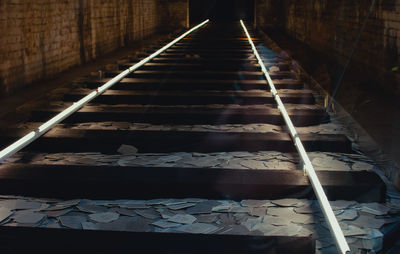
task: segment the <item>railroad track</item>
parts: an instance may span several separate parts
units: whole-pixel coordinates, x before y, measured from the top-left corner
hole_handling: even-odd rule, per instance
[[[46,236],[51,247],[57,247],[66,238],[87,250],[144,249],[148,254],[167,250],[173,253],[227,252],[266,253],[312,253],[335,247],[321,214],[308,178],[303,172],[294,144],[253,51],[240,24],[214,24],[210,23],[194,31],[138,69],[129,74],[109,89],[74,113],[0,166],[0,194],[5,195],[0,203],[6,205],[13,199],[14,209],[1,221],[0,237],[11,243],[3,248],[34,248],[39,240]],[[291,119],[298,129],[299,135],[317,170],[317,174],[329,200],[345,200],[331,202],[353,250],[359,249],[362,235],[370,245],[373,237],[367,238],[380,229],[384,233],[382,250],[389,244],[398,227],[386,217],[379,228],[373,226],[362,229],[357,217],[365,220],[374,217],[363,212],[370,206],[361,204],[384,201],[385,186],[378,176],[366,170],[371,166],[364,157],[352,152],[351,142],[343,131],[328,128],[334,125],[316,100],[314,92],[298,78],[292,69],[290,59],[280,56],[264,47],[260,39],[251,36],[257,47]],[[79,88],[65,94],[55,107],[32,110],[31,119],[14,128],[0,132],[0,143],[4,147],[44,122],[158,49],[150,48],[144,52],[128,59],[115,70],[106,72],[100,79],[83,79]],[[28,245],[16,245],[20,236],[29,241]],[[33,218],[32,213],[43,215],[37,222]],[[381,206],[369,209],[382,211]],[[24,207],[21,200],[29,200]],[[94,215],[102,214],[106,217],[98,218]],[[59,227],[64,229],[51,229],[47,227]]]

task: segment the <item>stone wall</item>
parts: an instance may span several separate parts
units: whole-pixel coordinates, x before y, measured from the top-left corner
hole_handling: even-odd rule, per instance
[[[370,8],[372,1],[324,0],[312,0],[308,1],[296,0],[256,0],[257,16],[257,26],[265,30],[274,29],[282,30],[295,39],[305,43],[322,54],[331,58],[339,64],[344,65],[351,55],[354,43]],[[385,80],[381,84],[387,89],[400,95],[400,85],[399,70],[396,74],[396,67],[400,65],[400,0],[377,0],[374,6],[358,44],[355,48],[354,55],[351,59],[351,68],[365,74],[367,79]]]
[[[186,25],[186,7],[187,0],[0,0],[0,97],[7,95],[35,81],[47,79],[71,67],[87,62],[112,51],[153,34],[161,31],[165,32]]]
[[[172,0],[174,1],[169,0],[169,2],[167,10],[168,20],[167,25],[172,28],[177,27],[188,27],[189,25],[189,0]],[[168,3],[168,0],[163,0],[167,1]]]

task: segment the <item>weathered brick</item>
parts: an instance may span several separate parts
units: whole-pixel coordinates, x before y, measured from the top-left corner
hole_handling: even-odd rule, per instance
[[[93,0],[5,0],[0,2],[0,31],[2,35],[0,42],[0,96],[5,95],[37,80],[49,78],[71,67],[96,58],[101,55],[112,51],[160,31],[184,26],[186,18],[186,8],[182,8],[188,0],[105,0],[101,1]],[[81,52],[81,46],[83,50],[83,56]]]
[[[305,1],[295,0],[284,0],[280,1],[266,0],[256,0],[256,18],[257,26],[263,29],[276,29],[284,31],[293,38],[307,44],[312,48],[328,56],[343,66],[351,58],[351,65],[364,69],[366,74],[372,72],[376,74],[383,75],[389,80],[398,79],[391,69],[396,66],[400,66],[400,0],[385,1],[378,0],[373,8],[370,16],[361,35],[359,43],[354,45],[369,10],[371,1],[324,0]],[[400,85],[398,84],[397,92],[400,92]],[[355,50],[351,56],[353,46]]]

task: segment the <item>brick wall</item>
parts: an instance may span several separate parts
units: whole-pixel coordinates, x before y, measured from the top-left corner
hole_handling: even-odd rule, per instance
[[[171,2],[171,0],[170,1],[168,5],[168,14],[170,18],[169,19],[169,26],[176,27],[187,27],[188,25],[188,18],[189,12],[188,14],[189,8],[189,0],[176,0]]]
[[[0,0],[0,97],[7,95],[35,81],[49,78],[69,68],[86,62],[155,33],[181,27],[186,24],[186,0]]]
[[[338,63],[343,65],[351,55],[353,44],[366,17],[372,1],[324,0],[312,0],[308,1],[298,0],[284,0],[280,1],[270,0],[256,0],[257,12],[257,26],[267,30],[272,28],[283,30],[292,37],[307,44],[312,48],[332,58]],[[378,75],[380,80],[385,80],[382,84],[388,89],[400,94],[400,82],[399,74],[393,73],[392,68],[400,65],[400,0],[377,0],[370,17],[361,36],[351,61],[352,67],[356,67],[366,75]]]

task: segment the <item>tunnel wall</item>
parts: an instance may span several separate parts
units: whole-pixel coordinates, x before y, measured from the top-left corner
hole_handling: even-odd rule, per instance
[[[107,53],[158,32],[166,32],[186,25],[187,0],[50,0],[0,0],[0,97],[10,94],[19,89],[36,81],[50,78],[57,74],[74,66],[85,63]]]
[[[352,52],[352,48],[372,2],[359,0],[355,1],[341,0],[313,0],[309,1],[295,0],[256,0],[256,21],[258,27],[266,31],[273,29],[283,30],[287,34],[297,40],[306,44],[342,65],[345,64]],[[360,38],[359,44],[355,48],[354,55],[351,59],[351,67],[369,79],[384,80],[381,85],[400,96],[400,83],[399,72],[392,69],[400,65],[400,0],[377,0],[370,17]]]

